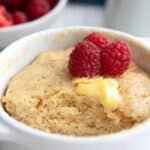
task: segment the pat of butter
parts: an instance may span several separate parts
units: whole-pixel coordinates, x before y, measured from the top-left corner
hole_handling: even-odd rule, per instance
[[[111,111],[115,110],[118,106],[118,104],[121,100],[121,98],[119,94],[118,88],[119,86],[117,80],[110,78],[104,78],[100,77],[100,78],[87,79],[85,78],[81,79],[77,79],[73,81],[73,83],[76,87],[76,92],[80,95],[85,95],[90,96],[97,97],[104,108]]]

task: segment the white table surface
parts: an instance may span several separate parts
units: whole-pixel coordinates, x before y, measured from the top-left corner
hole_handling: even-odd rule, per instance
[[[104,10],[105,9],[99,6],[82,5],[78,5],[76,4],[74,5],[68,5],[62,13],[58,20],[53,24],[52,28],[61,27],[71,26],[76,25],[80,25],[97,26],[103,26]],[[23,148],[21,147],[23,146],[18,146],[12,143],[6,142],[0,142],[0,150],[27,150]]]

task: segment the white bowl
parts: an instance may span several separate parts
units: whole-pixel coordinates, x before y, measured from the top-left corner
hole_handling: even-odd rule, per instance
[[[0,107],[0,140],[12,141],[29,146],[25,149],[38,150],[51,150],[49,149],[56,150],[106,150],[149,150],[150,146],[150,141],[149,143],[150,135],[150,119],[140,124],[135,127],[125,130],[116,133],[98,136],[88,137],[77,137],[55,134],[48,133],[37,130],[19,122],[12,118],[6,113],[2,107]],[[146,69],[150,70],[150,47],[147,42],[141,40],[128,34],[116,31],[101,28],[91,27],[70,27],[72,28],[52,29],[54,30],[43,31],[26,37],[14,43],[5,49],[0,55],[0,94],[2,97],[4,90],[5,90],[10,79],[20,70],[31,62],[40,52],[48,50],[59,49],[64,49],[69,47],[75,44],[81,40],[84,36],[91,32],[96,31],[100,32],[110,39],[114,40],[121,39],[126,41],[130,46],[132,50],[132,54],[135,61]]]
[[[0,49],[4,48],[5,47],[9,44],[23,36],[30,34],[34,32],[41,31],[39,30],[45,29],[50,27],[60,14],[63,9],[67,3],[68,0],[59,0],[58,4],[50,11],[44,16],[40,18],[30,22],[18,25],[15,25],[10,27],[0,28]]]

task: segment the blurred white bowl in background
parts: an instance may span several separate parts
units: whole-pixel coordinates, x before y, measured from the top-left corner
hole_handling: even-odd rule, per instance
[[[18,39],[23,36],[27,35],[40,30],[45,29],[50,27],[60,14],[61,12],[64,8],[67,3],[68,0],[59,0],[58,4],[50,11],[44,16],[40,18],[30,22],[22,24],[9,27],[4,28],[0,28],[0,49],[4,48],[12,42]]]

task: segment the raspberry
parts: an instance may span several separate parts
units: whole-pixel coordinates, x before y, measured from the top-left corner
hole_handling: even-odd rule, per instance
[[[6,9],[3,5],[0,5],[0,27],[4,27],[11,26],[13,23],[12,16],[11,15]]]
[[[46,14],[50,9],[50,5],[47,0],[30,0],[28,4],[27,5],[27,11],[28,15],[31,19],[35,19],[40,17]]]
[[[106,37],[105,39],[105,37],[100,34],[102,33],[96,32],[92,32],[92,33],[87,36],[86,36],[84,40],[90,41],[91,42],[100,48],[100,50],[102,50],[107,46],[109,42],[108,41]]]
[[[13,9],[18,9],[22,8],[23,4],[24,6],[25,0],[3,0],[3,3],[7,5],[9,7]]]
[[[98,47],[96,46],[92,43],[88,41],[84,41],[79,43],[75,46],[75,48],[72,52],[70,56],[69,65],[68,65],[70,73],[74,76],[83,77],[92,77],[100,74],[100,53]]]
[[[6,19],[3,15],[0,14],[0,27],[7,27],[12,25],[12,23]]]
[[[7,10],[6,10],[5,6],[1,5],[0,6],[0,14],[2,14],[6,13]]]
[[[117,41],[107,46],[107,48],[103,51],[101,53],[101,60],[102,70],[103,74],[111,75],[114,76],[122,74],[126,69],[128,69],[129,64],[131,57],[131,55],[130,50],[128,46],[125,42],[121,41]]]
[[[23,12],[21,11],[16,11],[15,13],[14,11],[13,17],[14,23],[17,24],[24,23],[28,21],[27,15]]]
[[[58,2],[60,0],[48,0],[50,5],[50,6],[54,7]]]
[[[7,20],[12,24],[13,24],[13,18],[11,13],[7,11],[6,11],[4,15]]]

